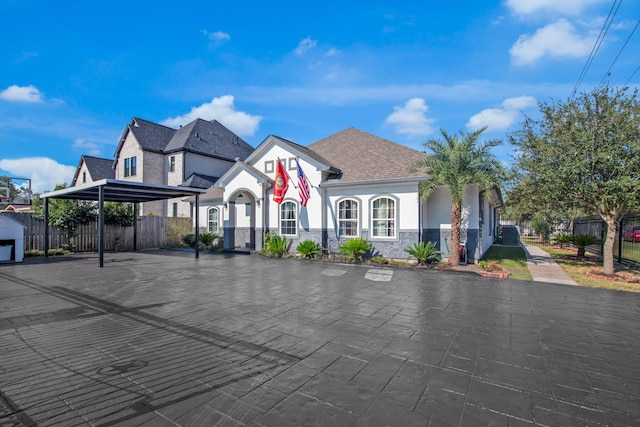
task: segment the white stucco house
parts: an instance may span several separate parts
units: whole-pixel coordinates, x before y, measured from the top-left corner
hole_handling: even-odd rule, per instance
[[[303,240],[312,239],[329,251],[337,252],[340,244],[352,237],[362,237],[372,242],[376,254],[391,258],[406,258],[405,249],[420,241],[435,241],[445,254],[449,252],[451,195],[446,187],[440,188],[424,203],[418,199],[418,184],[429,177],[418,171],[411,172],[409,166],[427,154],[353,128],[349,128],[305,147],[273,135],[266,138],[246,159],[235,162],[200,199],[200,229],[215,232],[224,236],[224,249],[245,248],[261,250],[265,232],[274,232],[292,240],[292,250]],[[476,186],[469,186],[465,192],[461,242],[465,241],[468,260],[479,259],[494,241],[502,200],[499,189],[482,190]],[[281,204],[273,202],[275,164],[280,160],[291,177],[288,190]],[[298,192],[294,185],[298,185],[296,161],[300,164],[311,186],[311,196],[306,207],[301,205]]]

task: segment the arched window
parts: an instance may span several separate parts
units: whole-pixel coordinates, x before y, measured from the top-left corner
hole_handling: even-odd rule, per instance
[[[373,237],[396,237],[396,217],[395,200],[387,197],[382,197],[373,201],[372,218]]]
[[[297,203],[290,201],[286,201],[281,204],[280,209],[280,231],[281,235],[297,235]]]
[[[215,207],[208,208],[207,230],[214,233],[219,233],[219,209]]]
[[[359,236],[359,224],[358,201],[351,199],[346,199],[338,202],[338,229],[340,236],[355,237]]]

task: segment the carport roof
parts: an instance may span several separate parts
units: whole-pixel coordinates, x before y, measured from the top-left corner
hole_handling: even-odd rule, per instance
[[[190,196],[205,193],[206,189],[170,186],[118,180],[110,179],[103,179],[91,183],[46,193],[41,195],[42,198],[72,199],[79,200],[99,200],[99,190],[102,186],[104,193],[104,201],[125,202],[145,202]]]

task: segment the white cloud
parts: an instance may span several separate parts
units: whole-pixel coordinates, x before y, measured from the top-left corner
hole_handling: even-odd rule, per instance
[[[76,167],[72,166],[63,165],[50,158],[44,157],[30,157],[32,158],[9,159],[0,159],[0,170],[3,170],[14,176],[27,177],[32,180],[32,191],[39,193],[54,190],[56,185],[65,183],[70,184],[75,173]]]
[[[327,57],[336,56],[341,54],[343,52],[338,49],[334,48],[331,48],[326,52],[324,56]]]
[[[101,156],[101,146],[98,144],[81,138],[77,138],[74,142],[72,146],[73,148],[78,150],[85,154],[93,156]]]
[[[309,37],[303,39],[298,45],[295,50],[296,55],[301,55],[314,48],[317,46],[317,41],[313,40]]]
[[[254,116],[247,113],[235,110],[234,105],[234,97],[230,95],[226,95],[218,98],[214,98],[210,103],[206,103],[196,107],[192,107],[190,112],[184,115],[167,119],[160,123],[166,126],[175,127],[185,125],[198,118],[206,120],[211,120],[215,119],[231,130],[239,136],[253,136],[257,130],[262,117],[260,116]]]
[[[435,120],[426,116],[428,109],[424,99],[420,98],[412,98],[403,106],[395,106],[394,111],[386,118],[385,123],[390,124],[395,126],[395,133],[404,134],[411,136],[425,136],[434,132],[432,125]]]
[[[12,85],[0,93],[0,99],[7,101],[14,102],[18,102],[37,103],[42,102],[42,94],[36,87],[32,85],[26,86],[21,87],[16,85]]]
[[[582,57],[588,55],[594,44],[595,39],[591,36],[582,37],[576,33],[575,29],[571,23],[564,19],[561,19],[556,22],[539,29],[532,35],[527,34],[521,35],[509,51],[512,57],[513,62],[517,65],[532,65],[546,55],[553,57]]]
[[[213,44],[217,46],[223,42],[231,39],[231,36],[227,33],[221,31],[211,32],[208,31],[203,29],[201,31],[209,40],[213,42]]]
[[[605,0],[506,0],[506,6],[518,15],[528,15],[540,12],[565,14],[572,15],[578,15],[586,8],[591,5],[603,2]]]
[[[479,113],[472,116],[466,125],[467,128],[474,131],[486,126],[488,131],[496,131],[508,129],[518,118],[522,110],[536,105],[536,99],[530,96],[521,96],[506,99],[502,103],[500,108],[491,108],[483,110]]]

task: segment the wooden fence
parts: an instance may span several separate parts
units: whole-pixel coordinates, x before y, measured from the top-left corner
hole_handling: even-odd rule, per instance
[[[167,243],[167,235],[170,228],[191,229],[191,218],[160,217],[154,216],[139,216],[137,220],[137,249],[142,249],[166,247]],[[12,212],[7,214],[18,221],[25,225],[25,231],[24,250],[44,250],[45,221],[30,213],[24,213]],[[134,227],[125,227],[117,225],[104,225],[104,251],[128,251],[133,250],[133,241]],[[74,251],[79,252],[98,251],[98,226],[96,221],[87,224],[78,226],[73,243]],[[67,235],[57,227],[49,226],[49,249],[59,249],[65,247],[67,242]]]

